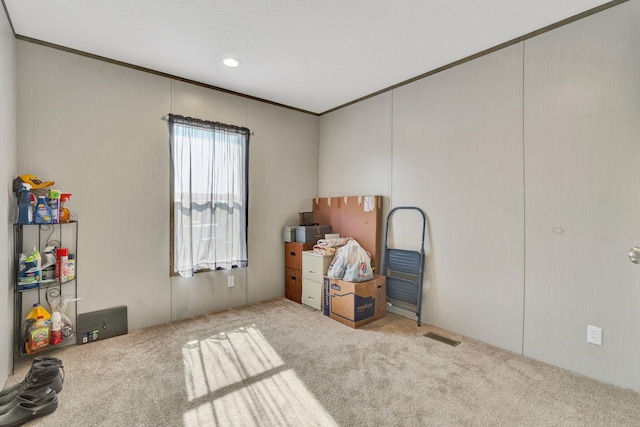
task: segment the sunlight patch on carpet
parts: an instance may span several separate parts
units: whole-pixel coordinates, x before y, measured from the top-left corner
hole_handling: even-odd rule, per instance
[[[215,335],[205,340],[188,342],[182,349],[188,400],[198,406],[186,412],[183,417],[185,426],[220,425],[256,426],[260,425],[333,426],[337,424],[292,369],[286,369],[284,362],[258,329],[254,325]]]
[[[193,400],[283,365],[283,361],[255,326],[240,328],[231,332],[219,334],[200,341],[192,341],[183,347],[183,359],[185,367],[185,376],[189,401]]]

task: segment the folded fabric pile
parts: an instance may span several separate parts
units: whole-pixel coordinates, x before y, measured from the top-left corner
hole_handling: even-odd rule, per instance
[[[347,237],[342,238],[322,239],[318,240],[316,244],[313,248],[314,253],[326,256],[329,255],[335,255],[336,251],[341,247],[347,244],[353,238]]]
[[[27,422],[54,412],[58,406],[57,394],[61,392],[64,379],[64,369],[61,360],[53,357],[42,356],[34,358],[30,369],[23,381],[0,391],[0,427],[10,427],[19,426]]]

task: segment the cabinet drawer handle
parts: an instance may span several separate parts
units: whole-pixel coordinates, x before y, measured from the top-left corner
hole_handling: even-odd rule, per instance
[[[291,280],[296,280],[296,277],[295,276],[291,276]]]

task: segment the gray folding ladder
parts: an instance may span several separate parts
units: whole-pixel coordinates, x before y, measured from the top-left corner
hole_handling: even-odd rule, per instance
[[[425,252],[424,254],[424,243],[426,227],[426,217],[423,211],[417,207],[397,207],[388,212],[384,242],[384,254],[382,266],[382,275],[386,276],[386,286],[387,300],[390,304],[417,313],[417,325],[420,326],[421,319],[422,295]],[[399,210],[416,210],[422,217],[422,235],[420,251],[391,248],[388,247],[389,225],[392,215]]]

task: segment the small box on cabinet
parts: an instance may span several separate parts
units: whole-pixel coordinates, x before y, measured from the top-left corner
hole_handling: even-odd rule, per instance
[[[314,225],[312,226],[296,226],[296,241],[305,243],[308,242],[316,243],[319,240],[325,238],[325,235],[331,233],[331,225]]]
[[[283,229],[283,241],[286,242],[295,242],[296,240],[296,226],[285,226]]]
[[[299,224],[297,225],[306,226],[313,225],[315,224],[314,219],[314,213],[312,212],[299,212]]]

